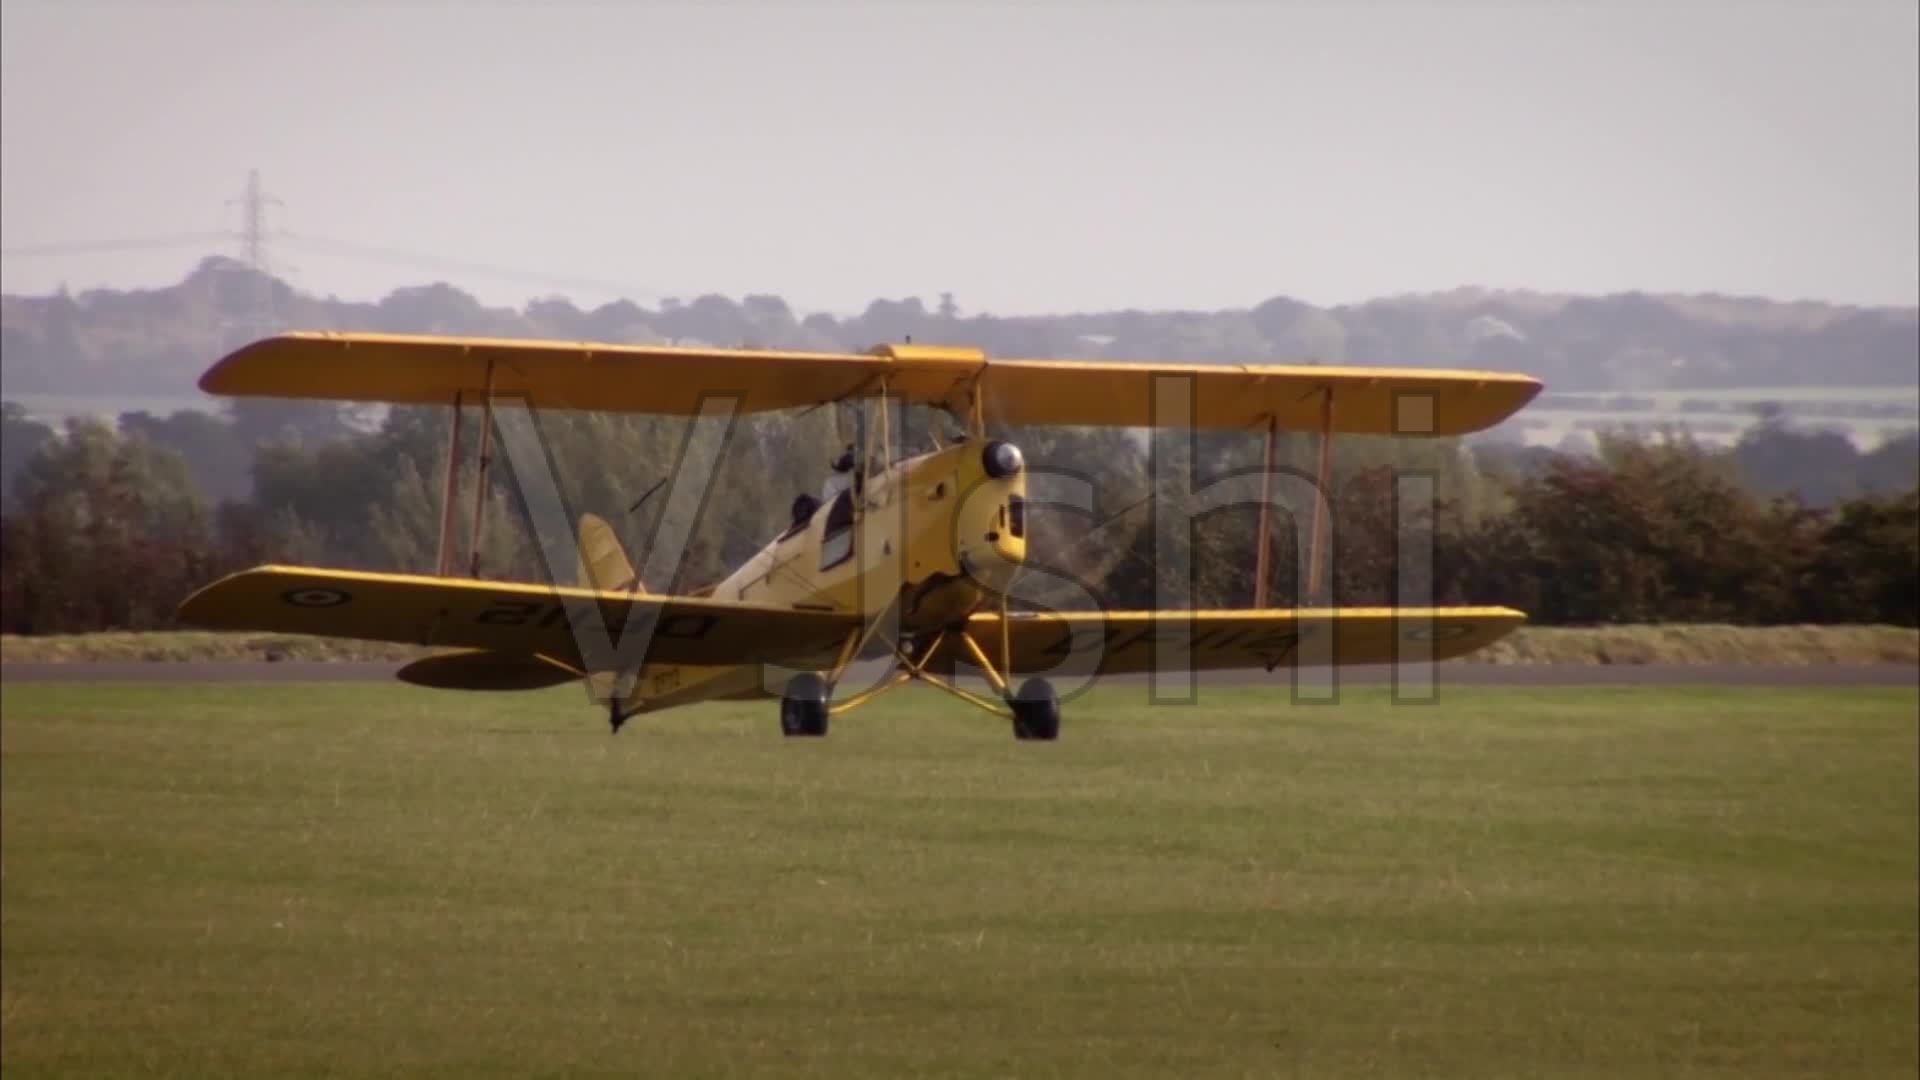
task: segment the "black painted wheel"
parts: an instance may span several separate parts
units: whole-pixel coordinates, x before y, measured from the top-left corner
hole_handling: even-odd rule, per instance
[[[1057,693],[1047,680],[1035,677],[1026,681],[1008,703],[1013,713],[1013,731],[1016,739],[1027,741],[1053,741],[1058,738],[1060,726],[1060,707]]]
[[[828,702],[828,688],[825,680],[816,674],[806,673],[793,677],[781,701],[780,716],[782,734],[789,737],[818,737],[827,735],[829,723]]]

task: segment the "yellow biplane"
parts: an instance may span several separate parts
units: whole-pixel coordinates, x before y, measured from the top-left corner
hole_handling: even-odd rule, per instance
[[[1270,499],[1262,500],[1255,605],[1250,610],[1034,612],[1009,610],[1007,596],[1028,552],[1027,468],[1017,445],[989,436],[989,425],[1077,425],[1265,431],[1269,483],[1277,432],[1319,432],[1318,488],[1325,490],[1335,433],[1444,436],[1480,431],[1507,418],[1538,394],[1539,382],[1516,374],[1357,367],[1138,364],[989,359],[978,350],[905,344],[841,354],[343,333],[290,333],[254,342],[219,361],[199,384],[210,394],[453,406],[436,572],[416,575],[266,565],[217,580],[182,603],[182,621],[215,629],[290,632],[445,647],[398,672],[408,683],[449,689],[528,689],[586,679],[616,732],[633,715],[703,700],[778,697],[785,735],[824,736],[830,720],[905,682],[925,682],[1010,721],[1019,739],[1056,739],[1061,710],[1052,679],[1072,659],[1082,675],[1387,662],[1455,657],[1493,642],[1525,620],[1510,608],[1267,608],[1265,595]],[[821,498],[796,498],[792,524],[723,581],[689,596],[648,593],[607,522],[586,514],[575,531],[576,584],[479,581],[477,550],[462,577],[452,547],[463,404],[484,409],[477,456],[484,499],[496,401],[550,408],[695,416],[716,392],[742,413],[878,401],[879,417]],[[957,430],[945,444],[895,461],[886,405],[917,404],[947,415]],[[1318,599],[1325,587],[1324,499],[1314,503],[1305,596]],[[841,683],[856,659],[879,656],[890,665],[884,677],[850,694]],[[970,690],[956,680],[957,664],[977,668],[992,693]],[[594,645],[596,632],[631,644],[636,630],[643,647],[614,654]]]

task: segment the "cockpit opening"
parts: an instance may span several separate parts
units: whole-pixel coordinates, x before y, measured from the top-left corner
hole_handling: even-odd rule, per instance
[[[803,492],[795,496],[791,507],[789,528],[780,535],[779,540],[788,539],[804,531],[820,506],[820,501],[810,494]]]

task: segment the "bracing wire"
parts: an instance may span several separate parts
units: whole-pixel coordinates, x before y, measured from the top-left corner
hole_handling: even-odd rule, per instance
[[[231,241],[234,234],[226,232],[208,231],[135,238],[82,242],[31,244],[0,248],[0,255],[11,258],[23,258],[91,254],[107,254],[200,245],[213,241]]]

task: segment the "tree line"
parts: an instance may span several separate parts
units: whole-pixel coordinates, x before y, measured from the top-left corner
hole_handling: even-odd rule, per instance
[[[494,307],[445,282],[400,288],[373,302],[314,296],[228,258],[210,256],[170,287],[127,291],[100,289],[40,296],[0,295],[0,343],[9,393],[189,393],[208,359],[282,327],[846,351],[899,340],[966,342],[995,356],[1459,367],[1528,372],[1560,392],[1830,386],[1912,387],[1920,352],[1914,308],[1859,308],[1722,296],[1631,293],[1586,297],[1523,291],[1467,289],[1324,308],[1276,295],[1250,307],[1215,310],[1137,310],[1011,316],[967,309],[955,296],[876,298],[855,315],[797,311],[779,295],[707,295],[643,305],[625,299],[583,308],[560,296],[532,300],[518,307]]]
[[[1673,438],[1603,437],[1597,455],[1572,455],[1491,443],[1351,437],[1338,440],[1329,505],[1328,599],[1338,604],[1509,604],[1543,624],[1675,622],[1920,624],[1920,464],[1912,438],[1854,458],[1856,474],[1818,477],[1825,498],[1807,499],[1751,475],[1754,461],[1784,461],[1808,469],[1806,435],[1765,420],[1727,450]],[[219,575],[268,561],[418,572],[434,565],[449,410],[393,409],[377,420],[335,406],[248,401],[223,416],[193,413],[73,421],[58,433],[8,405],[4,415],[5,507],[0,517],[0,632],[29,634],[170,627],[177,602]],[[1186,601],[1201,607],[1243,607],[1251,603],[1258,507],[1246,501],[1210,509],[1209,488],[1260,468],[1259,436],[1215,433],[1156,439],[1116,430],[1041,429],[1014,432],[1034,472],[1032,605],[1150,608],[1170,593],[1156,567],[1192,566]],[[794,495],[817,490],[829,460],[855,428],[850,409],[740,417],[730,434],[683,566],[652,590],[691,589],[718,579],[785,527]],[[536,421],[566,506],[606,516],[640,562],[666,501],[638,497],[673,469],[686,442],[684,421],[608,414],[546,413]],[[543,581],[548,578],[509,463],[501,456],[486,483],[477,533],[482,577]],[[1299,601],[1308,502],[1292,494],[1273,531],[1269,601],[1280,607]],[[471,501],[481,482],[470,461],[461,467],[454,547],[464,554],[476,541]],[[1317,450],[1313,436],[1282,436],[1279,461],[1308,476]],[[920,448],[933,417],[908,415],[895,428]],[[1094,495],[1085,506],[1052,494],[1072,488]]]

